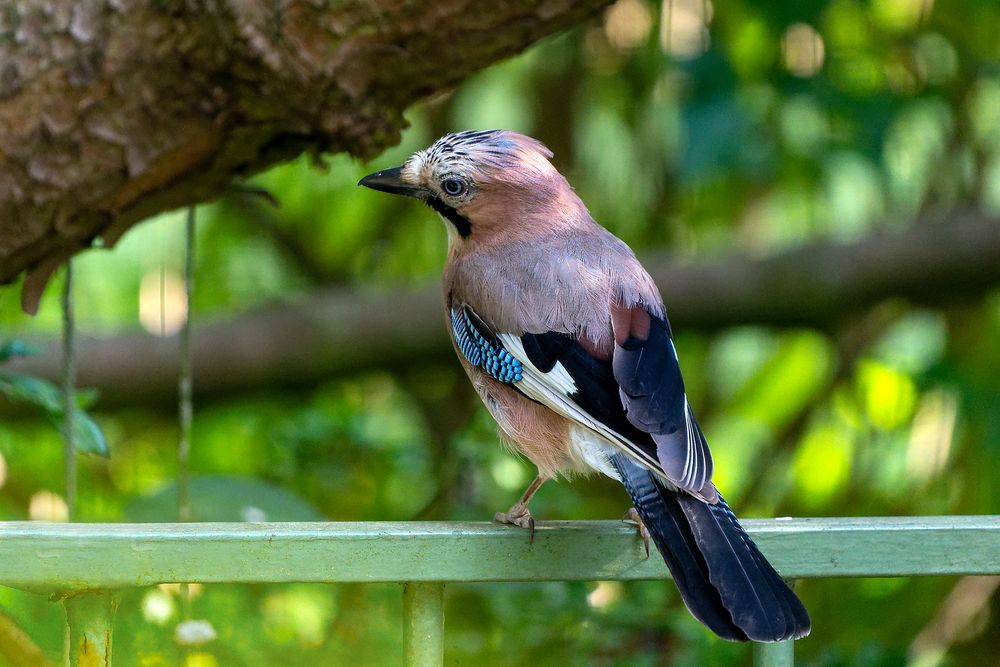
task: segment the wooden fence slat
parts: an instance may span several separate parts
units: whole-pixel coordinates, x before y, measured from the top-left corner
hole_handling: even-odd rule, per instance
[[[755,643],[753,651],[754,661],[754,667],[794,667],[794,641],[786,641],[774,643]]]
[[[619,521],[538,522],[533,545],[522,530],[490,523],[402,522],[363,523],[83,524],[0,523],[0,585],[47,591],[109,589],[172,582],[365,582],[627,580],[667,578],[667,568],[657,555],[647,558],[632,526]],[[1000,573],[1000,516],[840,519],[746,520],[745,527],[777,570],[786,578],[865,577]]]
[[[117,597],[111,592],[89,591],[73,595],[63,600],[63,604],[66,611],[68,631],[68,644],[66,648],[70,667],[111,667],[113,618],[117,605]]]
[[[435,582],[415,583],[409,582],[404,585],[403,596],[403,619],[404,663],[407,667],[443,667],[444,654],[443,637],[443,625],[444,621],[443,598],[444,583]]]

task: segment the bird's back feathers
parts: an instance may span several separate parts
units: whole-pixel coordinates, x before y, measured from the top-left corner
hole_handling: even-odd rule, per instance
[[[469,304],[494,330],[518,334],[555,332],[566,333],[592,341],[609,354],[613,344],[609,312],[610,304],[617,302],[627,306],[642,305],[658,316],[663,317],[663,305],[655,284],[627,246],[588,218],[577,220],[565,229],[545,229],[555,224],[550,220],[525,220],[524,225],[534,225],[535,231],[529,235],[526,231],[509,234],[500,242],[486,241],[475,233],[452,253],[445,268],[444,283],[447,304]]]

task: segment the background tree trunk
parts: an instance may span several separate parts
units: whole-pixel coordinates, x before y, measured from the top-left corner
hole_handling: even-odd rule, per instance
[[[27,269],[23,303],[32,312],[49,276],[64,260],[97,240],[111,246],[134,223],[159,212],[212,198],[233,180],[299,154],[344,151],[370,158],[399,139],[403,110],[415,100],[453,85],[472,72],[590,16],[609,0],[504,0],[487,4],[468,0],[436,0],[430,4],[397,0],[200,0],[22,0],[0,6],[0,283],[10,282]]]
[[[756,259],[738,255],[684,265],[659,257],[645,257],[643,261],[662,290],[671,322],[678,331],[755,324],[831,329],[863,310],[889,298],[901,298],[912,304],[935,305],[976,300],[1000,283],[1000,227],[995,220],[965,211],[946,224],[923,221],[904,233],[878,235],[845,245],[811,244],[770,258]],[[198,324],[193,331],[194,392],[201,400],[279,386],[309,385],[335,376],[347,376],[374,370],[393,370],[456,362],[447,335],[440,289],[436,286],[364,295],[347,288],[326,288],[291,303],[274,304],[223,320]],[[140,404],[175,405],[179,350],[176,336],[163,338],[142,332],[79,340],[77,360],[80,386],[97,388],[101,408]],[[60,348],[57,341],[29,341],[46,351],[40,356],[15,359],[3,369],[56,379],[60,371]]]

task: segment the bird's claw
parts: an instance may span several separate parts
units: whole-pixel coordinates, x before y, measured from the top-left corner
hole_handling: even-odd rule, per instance
[[[643,541],[645,550],[646,557],[648,560],[650,553],[649,542],[650,538],[650,534],[648,530],[635,507],[630,507],[623,516],[623,520],[633,522],[637,525],[639,534]]]
[[[527,529],[529,532],[529,543],[533,543],[535,522],[526,505],[517,503],[506,512],[497,512],[494,517],[495,522],[512,525]]]

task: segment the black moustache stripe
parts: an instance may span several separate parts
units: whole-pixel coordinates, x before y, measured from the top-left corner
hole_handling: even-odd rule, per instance
[[[426,200],[427,205],[444,217],[454,226],[462,238],[466,238],[472,233],[472,224],[467,218],[460,214],[457,210],[446,204],[439,197],[432,197]]]

